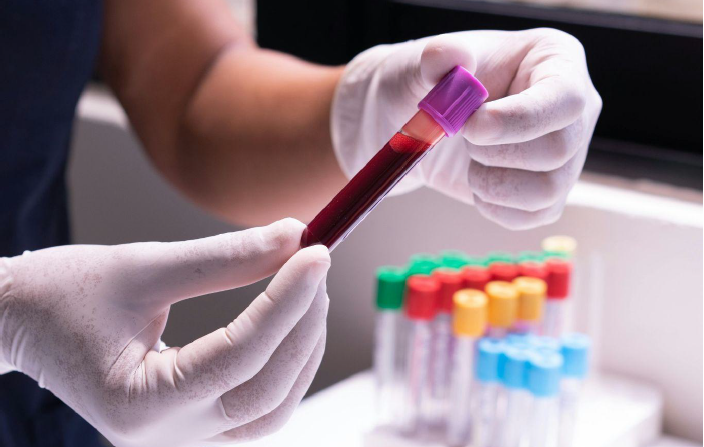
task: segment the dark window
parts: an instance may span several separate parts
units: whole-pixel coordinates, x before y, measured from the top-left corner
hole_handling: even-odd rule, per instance
[[[470,0],[331,0],[300,3],[258,0],[258,39],[262,46],[282,50],[316,62],[335,64],[344,63],[360,51],[380,43],[398,42],[430,35],[461,30],[484,29],[517,30],[538,27],[551,27],[565,31],[580,39],[586,50],[591,76],[604,101],[604,106],[591,146],[585,169],[631,178],[643,178],[702,190],[702,58],[702,25],[696,23],[613,13],[561,8],[549,8],[528,4]]]

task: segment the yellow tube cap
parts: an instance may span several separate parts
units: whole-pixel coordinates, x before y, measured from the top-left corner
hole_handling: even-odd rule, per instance
[[[547,287],[546,283],[543,279],[522,276],[514,279],[513,283],[518,290],[519,295],[518,316],[518,320],[529,321],[539,321],[542,317],[544,303]]]
[[[511,327],[517,318],[519,293],[517,288],[512,283],[503,281],[492,281],[487,284],[485,289],[489,302],[488,321],[490,326],[494,327],[507,328]]]
[[[541,246],[542,250],[549,253],[563,253],[572,258],[577,247],[577,241],[573,237],[567,236],[552,236],[542,240]]]
[[[473,337],[481,337],[484,333],[486,329],[487,319],[487,306],[488,300],[486,294],[478,290],[470,289],[463,289],[454,293],[453,298],[453,333],[457,335]]]

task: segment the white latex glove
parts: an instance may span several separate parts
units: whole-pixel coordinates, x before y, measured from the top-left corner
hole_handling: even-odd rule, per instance
[[[333,144],[337,158],[345,174],[351,178],[417,111],[417,104],[438,81],[456,65],[462,65],[475,75],[489,91],[490,98],[468,121],[459,135],[442,141],[394,190],[398,194],[425,185],[467,203],[474,203],[482,215],[508,228],[523,229],[553,222],[560,216],[568,193],[581,172],[602,102],[590,79],[582,46],[574,37],[554,29],[534,29],[520,32],[478,31],[453,33],[399,44],[378,46],[361,53],[348,65],[336,90],[331,121]]]
[[[325,279],[331,261],[325,247],[317,246],[298,251],[304,224],[289,218],[269,226],[192,241],[169,243],[141,243],[117,246],[68,246],[51,248],[0,260],[0,361],[34,378],[80,414],[117,446],[176,446],[213,444],[261,437],[283,425],[306,392],[323,355],[328,304]],[[266,289],[234,322],[187,345],[158,352],[157,348],[171,305],[179,300],[251,284],[280,270]]]

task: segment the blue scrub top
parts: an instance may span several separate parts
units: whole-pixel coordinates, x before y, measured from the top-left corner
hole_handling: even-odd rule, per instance
[[[65,175],[74,112],[80,94],[93,73],[101,37],[102,3],[98,0],[1,0],[0,5],[0,256],[14,256],[26,251],[70,243]],[[47,390],[40,389],[33,380],[20,373],[0,374],[0,446],[100,446],[99,436],[91,426]]]

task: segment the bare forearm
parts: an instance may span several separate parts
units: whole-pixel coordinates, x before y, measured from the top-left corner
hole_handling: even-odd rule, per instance
[[[217,0],[155,0],[145,3],[138,0],[107,0],[105,31],[101,69],[123,105],[152,162],[176,187],[202,207],[230,221],[245,224],[261,224],[287,215],[307,220],[331,198],[345,181],[332,152],[329,126],[329,114],[332,97],[341,69],[310,64],[280,53],[260,49],[237,27],[223,3]]]
[[[310,219],[344,183],[345,179],[335,159],[330,136],[329,119],[332,96],[342,69],[313,65],[279,53],[263,50],[243,50],[233,47],[222,54],[194,96],[185,116],[178,153],[177,170],[182,188],[203,206],[231,220],[252,224],[267,222],[281,217],[292,216],[304,220]]]

